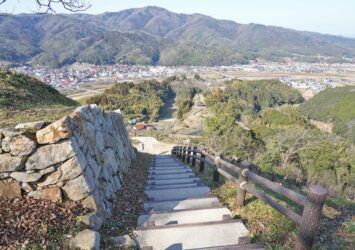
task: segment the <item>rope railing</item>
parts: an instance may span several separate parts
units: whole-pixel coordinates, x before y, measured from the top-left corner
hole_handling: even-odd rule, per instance
[[[204,173],[205,165],[213,169],[213,181],[218,182],[221,175],[237,184],[237,195],[236,200],[238,206],[244,206],[246,193],[249,192],[269,205],[290,219],[298,225],[299,231],[294,249],[301,250],[307,250],[311,249],[317,229],[320,223],[323,207],[327,193],[325,189],[319,186],[311,185],[308,190],[307,196],[302,195],[269,180],[255,173],[250,170],[251,164],[246,161],[236,164],[234,164],[227,160],[221,158],[217,152],[210,153],[205,149],[201,150],[196,147],[176,146],[172,150],[172,154],[184,163],[191,164],[192,167],[196,167],[196,162],[199,161],[199,171]],[[302,207],[303,211],[302,215],[297,214],[296,212],[282,205],[263,192],[254,187],[252,184],[257,184],[282,196]],[[238,177],[233,176],[237,173]]]

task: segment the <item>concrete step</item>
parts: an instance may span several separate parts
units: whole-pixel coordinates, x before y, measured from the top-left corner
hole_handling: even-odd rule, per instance
[[[168,158],[170,159],[157,159],[156,158],[155,163],[164,163],[162,164],[167,163],[173,163],[171,162],[175,163],[179,162],[178,161],[172,158]]]
[[[153,171],[154,170],[159,171],[157,170],[162,171],[167,171],[175,169],[188,169],[192,170],[191,168],[184,166],[174,165],[176,166],[168,167],[159,167],[157,168],[151,167],[148,169]]]
[[[239,245],[239,239],[247,237],[248,231],[241,221],[233,220],[225,220],[227,221],[208,222],[204,223],[178,225],[174,225],[142,228],[136,232],[138,242],[140,247],[144,247],[153,246],[153,250],[174,249],[187,249],[215,247],[233,245]]]
[[[179,168],[189,168],[190,170],[190,167],[185,166],[187,165],[177,164],[171,164],[167,165],[153,165],[149,168],[154,169],[164,169]]]
[[[175,163],[176,164],[180,162],[173,159],[169,159],[171,160],[158,160],[154,161],[154,163],[159,164],[166,164]]]
[[[211,190],[207,187],[186,187],[182,188],[177,188],[158,190],[146,190],[145,192],[147,195],[149,200],[157,201],[161,201],[175,199],[179,199],[196,198],[205,197],[210,191]]]
[[[171,158],[161,159],[157,159],[156,157],[155,162],[162,162],[164,163],[169,162],[179,162],[174,158],[173,158],[169,157]]]
[[[147,183],[149,185],[161,185],[178,184],[183,184],[197,182],[201,181],[198,179],[200,178],[195,177],[191,177],[187,178],[171,179],[164,179],[148,180]]]
[[[154,168],[165,168],[180,167],[186,167],[186,165],[176,163],[172,163],[170,164],[155,164],[151,166]]]
[[[195,177],[195,174],[191,173],[180,173],[176,174],[172,174],[158,175],[159,174],[152,175],[148,175],[148,180],[153,180],[170,179],[182,179],[191,178]]]
[[[172,168],[167,168],[161,169],[151,168],[149,169],[149,173],[152,172],[159,172],[157,173],[161,172],[162,173],[176,171],[187,171],[192,172],[192,169],[180,167],[176,167]]]
[[[149,185],[145,187],[145,190],[157,190],[177,188],[192,187],[197,187],[206,186],[201,182],[191,182],[191,183],[175,184],[157,185]]]
[[[154,174],[159,174],[157,175],[163,174],[167,174],[184,173],[191,173],[192,171],[191,169],[181,168],[173,168],[175,169],[164,170],[166,169],[162,170],[156,170],[158,169],[153,170],[149,170],[149,174],[153,175]]]
[[[156,212],[139,216],[138,221],[138,226],[146,226],[148,222],[150,223],[154,223],[155,226],[161,226],[175,224],[184,224],[199,223],[211,221],[221,221],[225,219],[230,219],[231,214],[229,210],[223,206],[219,208],[213,208],[193,210],[172,211],[168,212]]]
[[[186,249],[189,250],[263,250],[264,248],[263,244],[258,243],[254,244],[250,244],[250,243],[248,244],[243,244],[224,246],[214,247],[202,248]]]
[[[192,198],[183,200],[179,200],[155,201],[151,201],[144,203],[144,207],[145,211],[149,211],[153,209],[155,210],[153,211],[171,211],[175,210],[194,209],[213,208],[220,207],[220,204],[217,197],[207,197],[203,198]]]

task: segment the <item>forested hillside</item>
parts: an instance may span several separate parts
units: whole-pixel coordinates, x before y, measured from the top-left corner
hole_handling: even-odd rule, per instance
[[[296,104],[304,102],[303,98],[299,92],[277,80],[263,80],[243,81],[235,79],[234,80],[226,81],[223,90],[219,88],[215,89],[209,94],[206,97],[205,103],[209,106],[213,106],[227,103],[231,106],[234,106],[234,111],[236,112],[235,117],[239,116],[243,113],[259,113],[262,109],[280,106],[286,104]]]
[[[97,15],[80,14],[64,15],[37,15],[27,14],[0,16],[0,60],[23,63],[27,62],[52,67],[56,67],[77,62],[83,62],[99,64],[125,63],[155,65],[227,65],[239,63],[246,63],[250,60],[260,58],[276,61],[281,61],[286,57],[290,57],[296,60],[313,62],[321,60],[334,61],[344,61],[355,56],[355,39],[299,31],[277,27],[254,24],[239,24],[232,21],[219,20],[199,14],[186,15],[174,13],[158,7],[144,7],[146,8],[131,9]]]
[[[301,103],[303,99],[297,91],[277,81],[267,80],[263,81],[237,81],[227,82],[224,90],[216,89],[206,96],[207,103],[215,115],[206,119],[206,129],[204,133],[204,143],[218,152],[222,152],[228,156],[235,156],[241,159],[246,159],[257,164],[260,171],[267,175],[300,184],[311,183],[318,183],[325,186],[333,195],[338,194],[353,196],[355,189],[355,171],[354,167],[355,161],[355,145],[345,140],[341,140],[336,136],[325,133],[314,127],[300,111],[298,106],[293,106],[289,104]]]
[[[148,80],[135,84],[126,82],[117,84],[110,88],[105,90],[103,94],[98,95],[91,97],[86,100],[86,103],[90,104],[94,103],[105,109],[111,110],[120,109],[127,115],[140,115],[150,120],[154,120],[158,118],[160,109],[164,104],[164,99],[171,98],[174,94],[169,84],[169,79],[161,82],[154,80]]]
[[[321,92],[308,101],[303,105],[301,110],[304,114],[310,118],[315,120],[334,123],[333,131],[334,133],[350,140],[355,143],[355,86],[347,86],[331,89],[327,89]]]

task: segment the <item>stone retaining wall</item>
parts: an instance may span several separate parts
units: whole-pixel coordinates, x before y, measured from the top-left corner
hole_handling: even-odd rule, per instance
[[[103,222],[111,215],[112,201],[120,187],[122,174],[127,171],[132,161],[136,156],[135,151],[130,142],[120,111],[105,112],[93,105],[86,105],[77,109],[69,115],[51,124],[43,122],[26,123],[17,125],[15,131],[8,131],[0,130],[0,195],[11,196],[27,195],[34,198],[51,200],[57,202],[61,202],[66,199],[79,201],[95,210],[95,213],[82,217],[82,221],[95,229],[100,228]]]

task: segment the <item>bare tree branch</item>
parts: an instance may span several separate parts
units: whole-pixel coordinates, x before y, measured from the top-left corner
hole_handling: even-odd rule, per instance
[[[0,9],[0,17],[2,17],[13,16],[14,10],[14,6],[13,9],[10,13],[8,10],[2,11]],[[0,0],[0,5],[6,2],[8,0]]]
[[[91,7],[91,5],[85,0],[32,0],[35,1],[38,7],[38,13],[56,13],[56,9],[60,6],[66,10],[73,12],[79,12],[84,11]],[[0,0],[0,5],[10,1],[12,0]]]

